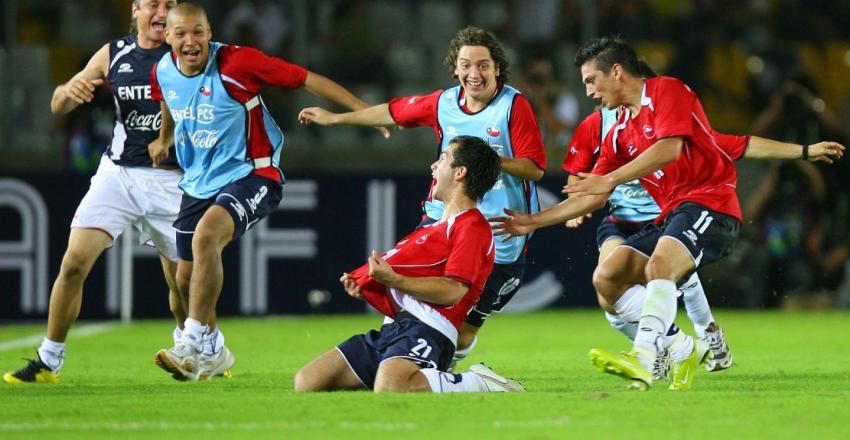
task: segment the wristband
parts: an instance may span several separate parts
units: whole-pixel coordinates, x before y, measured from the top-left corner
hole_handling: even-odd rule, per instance
[[[805,144],[802,147],[802,160],[808,160],[809,154],[809,145]]]

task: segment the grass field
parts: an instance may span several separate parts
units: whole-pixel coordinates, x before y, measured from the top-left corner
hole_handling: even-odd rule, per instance
[[[793,438],[797,439],[850,438],[850,314],[843,312],[746,312],[725,310],[716,312],[736,360],[733,369],[716,373],[701,371],[691,392],[672,392],[660,385],[647,392],[627,391],[622,380],[599,374],[585,357],[589,348],[600,347],[615,351],[629,348],[624,338],[610,329],[598,311],[555,311],[523,315],[495,316],[484,329],[478,346],[467,363],[485,361],[497,371],[521,380],[531,392],[522,394],[378,395],[367,392],[293,394],[292,377],[304,363],[356,332],[361,332],[379,322],[377,316],[286,317],[223,319],[222,328],[237,359],[233,378],[200,383],[178,383],[152,364],[157,349],[170,345],[171,321],[144,321],[100,329],[77,337],[72,333],[60,385],[15,386],[0,384],[0,438],[81,438],[102,437],[197,438],[424,438],[682,438],[686,439]],[[43,334],[43,325],[0,325],[0,371],[17,370],[34,351],[31,347],[14,347],[21,338]]]

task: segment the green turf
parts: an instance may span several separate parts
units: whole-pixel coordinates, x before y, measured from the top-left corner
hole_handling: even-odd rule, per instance
[[[529,394],[377,395],[367,392],[296,394],[292,392],[292,377],[302,365],[355,332],[361,332],[378,322],[377,316],[223,319],[222,328],[237,359],[233,379],[198,383],[178,383],[152,364],[155,350],[170,345],[171,321],[145,321],[116,327],[104,333],[70,339],[60,385],[15,386],[0,384],[0,438],[68,438],[113,437],[188,438],[215,436],[223,438],[522,438],[682,438],[686,439],[791,438],[850,438],[850,315],[845,312],[749,312],[717,311],[736,360],[733,369],[717,373],[699,372],[692,391],[671,392],[661,385],[648,392],[627,391],[622,380],[596,372],[586,358],[589,348],[600,347],[615,351],[629,348],[624,339],[609,328],[598,311],[561,311],[493,317],[484,329],[478,346],[467,363],[484,361],[501,373],[520,379],[530,390]],[[0,350],[0,372],[22,367],[21,357],[32,355],[32,347]],[[41,325],[0,326],[0,345],[15,339],[44,332]]]

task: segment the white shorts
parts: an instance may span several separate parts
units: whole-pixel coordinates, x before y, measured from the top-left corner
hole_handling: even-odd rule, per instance
[[[71,223],[71,228],[89,228],[102,230],[116,240],[128,225],[133,224],[140,232],[140,243],[155,246],[158,252],[173,261],[177,261],[176,234],[173,224],[179,212],[182,192],[178,185],[183,175],[182,170],[167,170],[143,167],[125,167],[116,165],[104,155],[101,159],[97,172],[91,179],[91,186],[79,205]]]

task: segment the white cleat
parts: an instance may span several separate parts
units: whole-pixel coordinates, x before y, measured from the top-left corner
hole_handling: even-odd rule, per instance
[[[709,346],[710,356],[705,366],[706,370],[711,372],[718,371],[730,368],[733,362],[733,358],[724,338],[723,331],[717,324],[712,322],[707,328],[703,339]]]
[[[217,355],[209,355],[201,354],[199,357],[199,365],[198,380],[207,380],[214,377],[232,378],[232,374],[231,369],[235,362],[235,358],[228,348],[224,345]]]
[[[669,372],[672,367],[672,357],[668,349],[665,349],[657,353],[656,358],[654,362],[652,371],[653,381],[660,381],[668,379]]]
[[[517,381],[501,376],[482,363],[471,365],[469,371],[472,373],[482,378],[487,387],[489,392],[523,392],[527,391],[524,386]]]
[[[157,354],[155,358],[155,363],[164,370],[172,374],[173,378],[180,381],[193,380],[198,380],[199,364],[199,353],[192,347],[185,344],[178,344],[169,349],[161,349]]]

